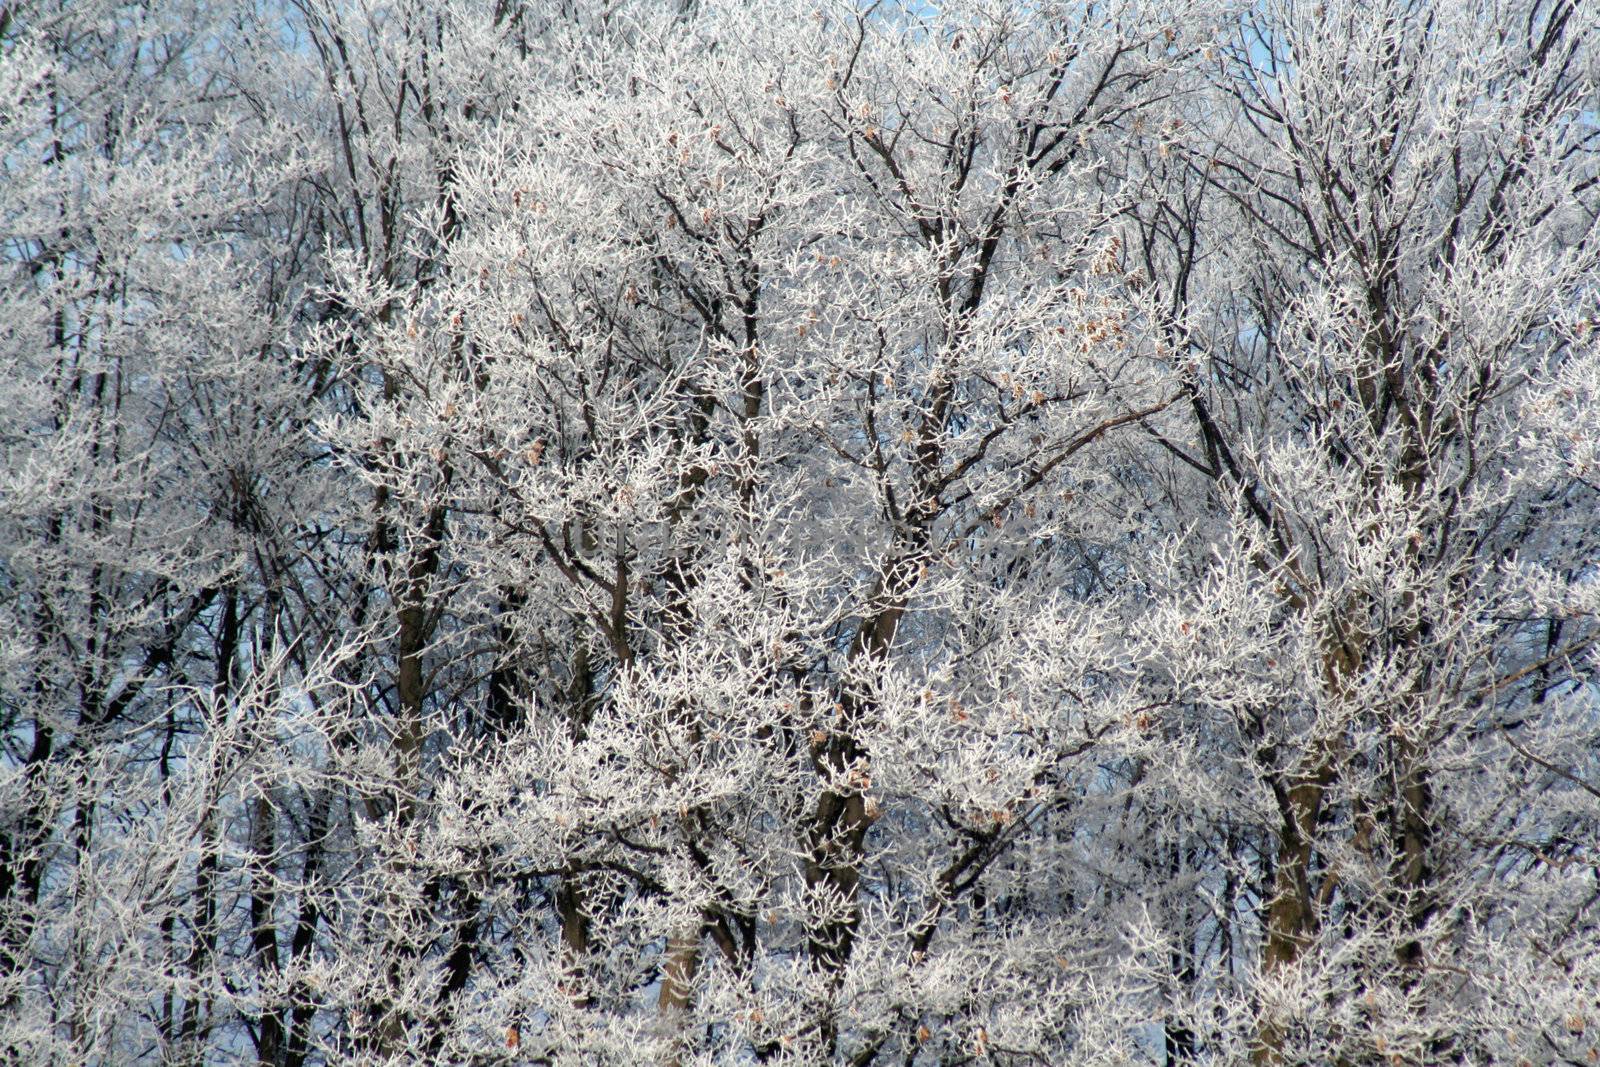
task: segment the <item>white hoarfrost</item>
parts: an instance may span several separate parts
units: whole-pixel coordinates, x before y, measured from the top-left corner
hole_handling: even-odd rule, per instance
[[[19,0],[0,11],[0,1060],[44,1064],[1392,1064],[1600,1062],[1600,262],[1600,19],[1582,0],[1354,0],[858,3],[451,0]]]

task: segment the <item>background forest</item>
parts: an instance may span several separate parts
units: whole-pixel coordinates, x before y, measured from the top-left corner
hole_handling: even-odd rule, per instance
[[[1600,6],[1577,0],[0,0],[0,1061],[21,1064],[1309,1064],[1600,1063]]]

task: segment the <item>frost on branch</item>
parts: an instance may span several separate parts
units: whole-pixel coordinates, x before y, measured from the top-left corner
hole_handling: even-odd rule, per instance
[[[1544,1063],[1600,1061],[1597,405],[1600,394],[1595,11],[1571,0],[859,4],[298,0],[288,4],[29,0],[0,9],[0,739],[0,1058],[8,1062],[346,1064]]]

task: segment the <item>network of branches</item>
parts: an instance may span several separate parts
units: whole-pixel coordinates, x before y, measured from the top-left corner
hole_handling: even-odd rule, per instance
[[[47,1065],[1172,1065],[1598,1064],[1600,1047],[1600,6],[1573,0],[0,0],[0,1062]]]

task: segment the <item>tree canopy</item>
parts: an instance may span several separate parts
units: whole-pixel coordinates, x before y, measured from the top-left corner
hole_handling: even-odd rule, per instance
[[[1223,1064],[1595,1064],[1600,1058],[1600,15],[1587,0],[806,0],[0,0],[0,1061],[36,1064]]]

